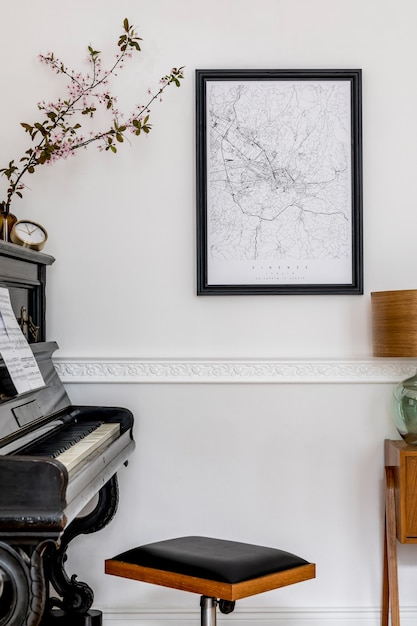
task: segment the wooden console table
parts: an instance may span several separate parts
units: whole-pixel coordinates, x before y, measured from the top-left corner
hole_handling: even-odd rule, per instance
[[[382,610],[381,626],[388,626],[389,620],[389,609],[391,609],[391,626],[400,626],[400,619],[398,585],[397,540],[405,544],[417,544],[417,446],[407,444],[402,440],[385,440],[385,521],[383,573]]]

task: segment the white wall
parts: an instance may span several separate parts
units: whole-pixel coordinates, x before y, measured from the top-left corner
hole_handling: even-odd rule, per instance
[[[46,225],[50,237],[45,252],[57,257],[48,275],[48,335],[60,343],[59,359],[244,359],[353,360],[354,364],[371,357],[369,294],[372,290],[415,288],[415,181],[417,121],[416,27],[417,7],[414,0],[240,0],[153,0],[150,4],[131,0],[75,0],[70,4],[23,0],[3,5],[0,26],[1,134],[0,167],[21,156],[29,144],[18,123],[36,121],[36,101],[57,97],[60,80],[37,62],[37,53],[52,50],[72,67],[80,67],[89,42],[109,59],[124,16],[136,24],[143,39],[143,55],[118,77],[124,93],[137,93],[137,101],[174,65],[186,65],[186,79],[180,90],[172,88],[152,113],[152,134],[122,147],[116,157],[92,148],[72,160],[42,168],[26,181],[31,189],[12,207],[18,218],[30,217]],[[377,623],[381,576],[383,439],[397,437],[388,414],[392,382],[345,384],[333,379],[315,384],[251,384],[159,384],[97,384],[86,378],[67,387],[74,402],[127,405],[136,415],[137,450],[127,470],[122,471],[120,514],[104,532],[77,541],[69,565],[95,587],[97,606],[106,608],[110,626],[126,621],[142,622],[168,619],[167,607],[195,607],[196,598],[103,576],[102,559],[135,544],[179,533],[198,532],[285,547],[317,562],[317,580],[242,602],[242,607],[255,611],[254,623],[279,615],[278,605],[294,612],[294,623],[312,623],[318,614],[320,623]],[[359,296],[196,297],[195,292],[195,177],[194,70],[198,68],[363,68],[364,215],[365,295]],[[400,550],[402,605],[415,612],[416,548],[408,545]]]

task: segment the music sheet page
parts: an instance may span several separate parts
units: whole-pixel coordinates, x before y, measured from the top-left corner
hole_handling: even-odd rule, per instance
[[[18,394],[38,388],[45,385],[43,378],[35,358],[31,349],[19,326],[12,308],[8,288],[0,287],[0,353],[8,370],[9,374]]]

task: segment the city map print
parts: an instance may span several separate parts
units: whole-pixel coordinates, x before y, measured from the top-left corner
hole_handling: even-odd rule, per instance
[[[352,279],[351,98],[349,81],[333,80],[213,80],[206,83],[207,177],[207,248],[208,282],[212,284],[317,284],[350,283]]]

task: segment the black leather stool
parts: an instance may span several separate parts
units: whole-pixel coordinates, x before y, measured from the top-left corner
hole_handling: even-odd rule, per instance
[[[278,549],[237,542],[197,536],[191,536],[162,541],[134,548],[105,561],[105,573],[113,575],[201,594],[201,626],[216,626],[216,607],[218,603],[221,612],[228,613],[233,611],[236,600],[253,595],[296,583],[315,578],[315,565],[293,554]]]

